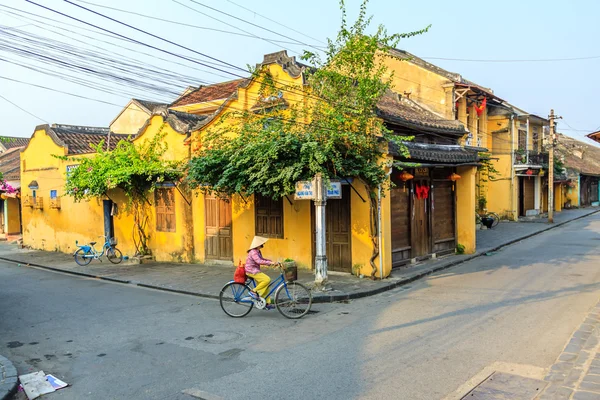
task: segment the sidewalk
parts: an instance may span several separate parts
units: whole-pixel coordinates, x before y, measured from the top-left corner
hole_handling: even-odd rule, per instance
[[[31,266],[126,284],[211,298],[218,298],[221,287],[233,277],[234,266],[196,264],[166,263],[133,264],[124,262],[115,266],[106,261],[102,262],[94,261],[89,265],[84,267],[78,266],[71,255],[61,253],[22,249],[13,244],[0,244],[0,260],[14,262],[21,266]],[[421,278],[430,274],[462,263],[547,230],[600,211],[598,207],[564,211],[556,215],[554,224],[538,223],[503,222],[493,229],[477,232],[477,253],[470,255],[455,255],[412,265],[394,270],[389,278],[381,281],[375,281],[365,278],[361,279],[348,274],[329,273],[329,285],[326,290],[313,292],[315,303],[322,303],[349,300],[378,294]],[[314,276],[311,271],[298,270],[298,281],[312,287]],[[266,270],[273,278],[276,273],[272,270]]]
[[[17,371],[11,362],[6,358],[0,355],[0,400],[5,400],[7,399],[16,392],[18,381]]]

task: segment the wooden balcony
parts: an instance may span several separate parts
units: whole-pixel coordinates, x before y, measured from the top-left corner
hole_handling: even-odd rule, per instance
[[[60,197],[50,198],[50,208],[53,209],[60,209],[61,207],[61,199]]]
[[[542,167],[548,164],[548,153],[541,153],[536,151],[526,150],[518,150],[513,153],[514,166],[538,166]]]
[[[22,202],[23,207],[33,207],[34,203],[34,198],[28,195],[23,197]]]
[[[35,209],[43,209],[43,198],[41,197],[36,197],[34,202],[33,205]]]

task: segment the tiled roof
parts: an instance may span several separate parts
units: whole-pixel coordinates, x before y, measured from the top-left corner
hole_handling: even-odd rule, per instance
[[[594,145],[588,144],[562,134],[558,134],[556,150],[557,155],[564,157],[564,161],[565,167],[575,170],[582,174],[600,175],[600,148]]]
[[[212,101],[227,98],[241,85],[247,81],[247,79],[238,79],[236,80],[205,86],[201,86],[197,89],[181,97],[171,104],[170,107],[176,107]]]
[[[411,157],[407,159],[401,156],[396,144],[392,143],[389,144],[390,154],[403,158],[410,162],[428,162],[452,164],[471,163],[475,163],[479,161],[478,151],[471,149],[467,149],[459,145],[449,145],[429,144],[409,142],[404,142]]]
[[[0,173],[2,173],[4,180],[12,180],[10,181],[20,180],[20,152],[23,147],[13,147],[0,155]]]
[[[30,138],[18,137],[14,137],[0,136],[0,144],[5,147],[4,148],[8,149],[18,147],[22,147],[26,146],[29,142]]]
[[[92,147],[98,145],[103,139],[106,144],[108,140],[109,129],[107,128],[52,124],[47,131],[57,144],[68,149],[68,154],[82,154],[95,152]],[[115,134],[111,132],[110,139],[110,150],[114,149],[120,140],[126,140],[130,135]]]
[[[429,132],[446,133],[457,135],[462,135],[466,133],[464,126],[459,122],[455,120],[448,120],[427,109],[413,101],[405,98],[401,98],[395,93],[388,91],[382,98],[377,105],[377,114],[386,121],[412,129]]]
[[[145,108],[147,112],[152,113],[156,107],[164,106],[168,106],[168,104],[150,101],[138,99],[132,99],[136,102],[144,108]]]

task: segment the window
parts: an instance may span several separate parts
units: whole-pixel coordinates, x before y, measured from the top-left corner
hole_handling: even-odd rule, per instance
[[[255,227],[256,235],[261,236],[275,238],[283,238],[283,200],[281,199],[276,200],[268,198],[258,194],[255,194],[255,212],[256,222]]]
[[[57,190],[51,190],[50,193],[50,199],[56,199],[57,197]]]
[[[518,149],[521,150],[527,150],[527,131],[525,130],[519,129],[518,132]]]
[[[156,223],[156,227],[157,231],[168,232],[176,232],[175,202],[174,201],[174,188],[157,188],[155,191]]]

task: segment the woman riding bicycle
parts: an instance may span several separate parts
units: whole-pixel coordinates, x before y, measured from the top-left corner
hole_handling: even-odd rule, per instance
[[[248,254],[245,266],[246,274],[256,281],[256,286],[253,291],[250,292],[250,296],[256,300],[260,297],[263,298],[266,296],[271,280],[269,276],[261,271],[261,265],[277,265],[270,260],[263,258],[260,250],[269,239],[259,236],[255,236],[248,250]],[[274,308],[272,307],[270,298],[266,299],[268,309]]]

